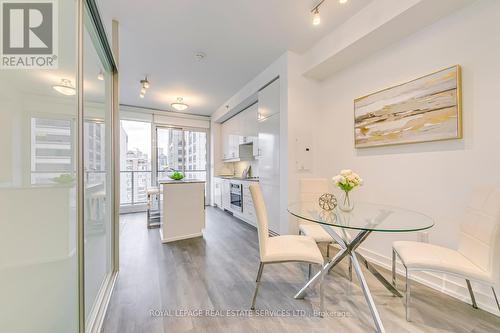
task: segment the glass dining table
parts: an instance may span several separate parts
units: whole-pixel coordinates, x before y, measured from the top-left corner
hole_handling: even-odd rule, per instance
[[[317,201],[305,201],[290,204],[287,210],[290,214],[303,220],[320,225],[332,238],[335,243],[340,247],[340,251],[325,264],[319,272],[315,274],[295,296],[296,299],[304,297],[306,290],[325,276],[331,269],[345,258],[349,258],[360,284],[374,321],[377,332],[385,332],[385,330],[374,302],[361,267],[362,265],[395,296],[402,297],[398,290],[379,273],[377,269],[356,250],[367,238],[373,232],[377,233],[382,232],[389,233],[416,232],[431,228],[434,224],[433,219],[425,214],[410,210],[386,205],[358,202],[353,210],[349,212],[342,211],[338,207],[331,211],[323,210]],[[323,312],[323,291],[320,290],[321,307]]]

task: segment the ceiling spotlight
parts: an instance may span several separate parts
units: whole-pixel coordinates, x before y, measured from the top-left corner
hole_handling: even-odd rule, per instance
[[[187,104],[183,103],[183,99],[182,97],[178,97],[176,102],[172,103],[171,104],[172,107],[178,111],[182,111],[186,110],[189,106]]]
[[[146,75],[145,79],[140,81],[141,84],[143,88],[148,89],[150,86],[150,84],[147,78],[147,77]]]
[[[348,0],[339,0],[340,5],[341,4],[343,4],[347,3]]]
[[[150,86],[150,84],[148,80],[147,81],[147,76],[144,78],[146,79],[140,80],[141,87],[140,92],[140,98],[144,98],[146,93],[146,91]]]
[[[316,7],[313,12],[313,20],[312,22],[315,27],[321,23],[321,19],[318,7]]]
[[[52,86],[53,89],[62,94],[65,95],[71,96],[76,94],[76,90],[69,79],[61,79],[61,81],[59,85],[56,85]]]
[[[98,74],[97,79],[101,81],[105,80],[104,79],[104,74],[102,70],[102,68]]]

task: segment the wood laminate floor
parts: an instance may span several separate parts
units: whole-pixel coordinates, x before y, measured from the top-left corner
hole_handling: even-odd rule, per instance
[[[329,316],[321,319],[313,314],[319,309],[319,297],[315,291],[310,291],[304,300],[296,300],[292,297],[305,283],[307,268],[305,264],[277,264],[265,266],[256,306],[258,311],[254,314],[249,309],[259,262],[257,233],[254,228],[217,209],[207,207],[207,221],[204,237],[161,245],[158,229],[146,230],[145,213],[122,215],[120,223],[120,272],[104,323],[103,332],[112,333],[203,332],[374,332],[375,328],[368,308],[356,278],[351,283],[346,277],[346,264],[337,267],[327,276],[325,287],[325,303]],[[402,298],[393,297],[370,273],[366,271],[367,280],[387,332],[500,332],[500,318],[481,310],[474,310],[471,306],[419,284],[413,282],[412,295],[412,322],[406,322]],[[404,279],[399,276],[399,289],[404,286]],[[382,273],[389,279],[390,273],[381,269]]]

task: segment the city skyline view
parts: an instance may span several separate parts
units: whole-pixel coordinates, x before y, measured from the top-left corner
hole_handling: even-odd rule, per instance
[[[147,189],[157,185],[153,183],[152,166],[153,160],[151,134],[151,123],[127,120],[121,120],[120,133],[120,166],[121,180],[120,201],[122,205],[144,204],[147,200]],[[207,151],[207,133],[202,131],[158,127],[157,132],[157,180],[166,178],[172,170],[184,172],[186,178],[206,179]]]

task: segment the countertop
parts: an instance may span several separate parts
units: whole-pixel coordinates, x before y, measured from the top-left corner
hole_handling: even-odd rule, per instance
[[[162,179],[164,180],[159,180],[159,183],[162,184],[180,184],[197,183],[205,183],[205,181],[204,180],[192,179],[172,180],[174,179]]]
[[[214,176],[214,177],[227,180],[243,181],[254,182],[259,182],[259,178],[257,177],[245,178],[234,176]]]

